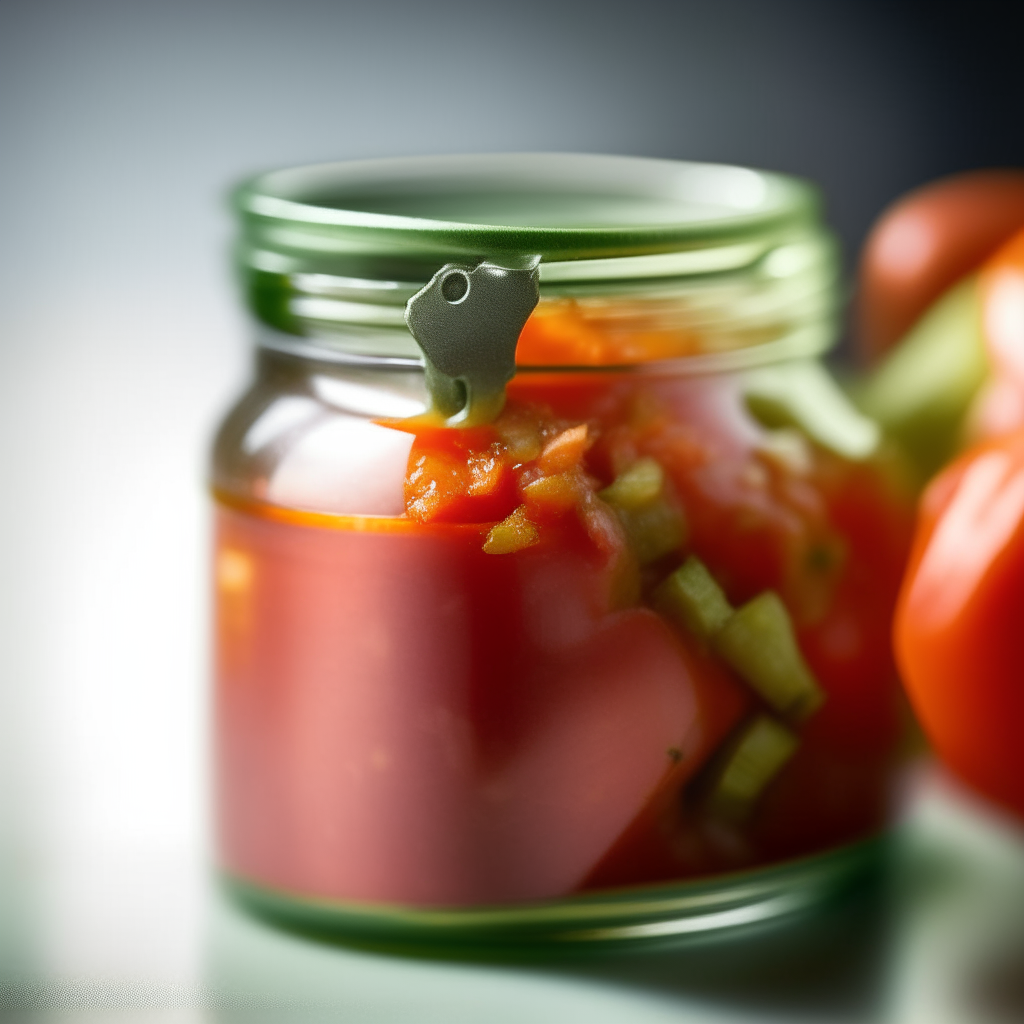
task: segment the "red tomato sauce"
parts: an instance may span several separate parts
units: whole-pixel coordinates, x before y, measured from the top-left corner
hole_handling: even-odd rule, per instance
[[[440,428],[422,420],[389,424],[415,433],[406,482],[405,517],[357,517],[298,511],[222,495],[217,515],[217,773],[221,858],[229,871],[268,886],[342,900],[458,906],[555,897],[585,889],[705,875],[807,853],[870,834],[883,826],[900,716],[888,629],[910,530],[910,503],[878,462],[852,464],[804,441],[785,451],[746,414],[730,379],[581,374],[521,374],[509,387],[507,409],[493,425],[465,430]],[[771,588],[783,598],[803,653],[826,695],[821,709],[798,728],[798,750],[741,821],[717,821],[700,799],[735,732],[765,707],[760,697],[706,645],[658,611],[651,592],[690,553],[700,558],[736,606]],[[608,486],[641,459],[664,474],[658,498],[641,514],[616,513]]]

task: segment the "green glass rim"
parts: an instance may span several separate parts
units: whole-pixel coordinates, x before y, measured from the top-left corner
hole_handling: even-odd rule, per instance
[[[246,225],[295,253],[305,250],[311,258],[361,253],[384,255],[403,250],[441,258],[541,256],[542,262],[639,256],[691,249],[773,234],[818,220],[818,193],[808,182],[781,174],[728,165],[634,157],[563,153],[526,153],[396,158],[310,165],[260,174],[242,183],[233,194],[234,207]]]
[[[386,329],[405,337],[404,303],[445,264],[491,261],[513,268],[537,262],[542,297],[620,295],[642,299],[653,296],[720,293],[729,281],[772,294],[736,307],[744,317],[763,317],[779,303],[827,320],[837,271],[831,235],[821,226],[817,189],[799,178],[737,166],[633,157],[562,153],[530,153],[398,158],[312,165],[268,172],[244,181],[232,195],[241,230],[235,255],[249,305],[258,320],[287,334],[304,336]],[[411,336],[388,355],[401,355],[411,342]]]
[[[561,899],[520,904],[459,908],[423,908],[333,900],[279,890],[224,870],[219,880],[229,894],[260,916],[313,936],[369,946],[416,949],[528,948],[593,950],[730,935],[772,921],[792,918],[823,904],[875,872],[884,863],[892,844],[892,835],[885,833],[809,856],[749,870],[700,879],[580,893]]]

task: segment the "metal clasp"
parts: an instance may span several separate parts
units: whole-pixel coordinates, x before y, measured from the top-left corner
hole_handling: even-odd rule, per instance
[[[533,257],[524,268],[511,269],[485,260],[474,267],[450,262],[439,270],[427,285],[407,301],[404,320],[425,355],[426,379],[434,410],[445,418],[449,425],[470,425],[492,421],[504,406],[505,387],[515,374],[515,352],[520,333],[539,299],[539,257]]]

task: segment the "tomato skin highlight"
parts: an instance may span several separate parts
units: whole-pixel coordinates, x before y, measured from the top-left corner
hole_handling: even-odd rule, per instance
[[[929,306],[954,283],[976,268],[996,249],[1024,225],[1024,170],[984,170],[958,175],[930,183],[899,199],[882,214],[865,243],[860,269],[859,342],[862,356],[871,363],[900,340]]]
[[[1024,391],[1024,231],[1020,231],[986,263],[981,275],[981,287],[983,311],[983,330],[987,349],[995,371],[1011,380]]]
[[[945,763],[972,787],[1024,820],[1024,744],[1021,740],[1021,725],[1024,721],[1024,636],[1020,627],[1024,613],[1024,430],[973,448],[939,475],[924,494],[911,560],[897,605],[895,640],[897,657],[909,695],[921,722]]]
[[[991,368],[991,377],[974,402],[967,425],[967,434],[971,441],[979,442],[1013,432],[1024,427],[1024,231],[1020,231],[990,258],[981,271],[979,285],[982,310],[982,333]]]

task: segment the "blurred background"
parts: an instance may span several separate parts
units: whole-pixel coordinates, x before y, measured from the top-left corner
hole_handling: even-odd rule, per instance
[[[249,0],[0,0],[0,437],[4,485],[0,511],[0,785],[4,825],[0,847],[0,961],[8,971],[36,969],[60,976],[190,978],[196,969],[205,855],[206,585],[205,447],[218,417],[246,377],[248,328],[237,304],[228,258],[232,228],[224,199],[232,182],[256,170],[314,161],[420,153],[526,150],[591,151],[744,163],[803,175],[820,184],[852,278],[857,250],[873,218],[898,194],[931,178],[971,167],[1024,164],[1024,85],[1012,5],[778,0],[415,2],[408,0]]]

